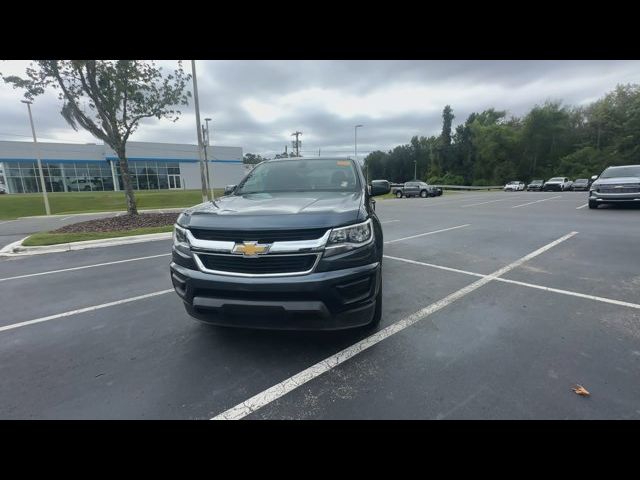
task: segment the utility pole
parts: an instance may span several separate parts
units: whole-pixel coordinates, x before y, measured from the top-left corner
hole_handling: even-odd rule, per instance
[[[356,163],[358,162],[357,153],[357,129],[364,126],[359,124],[354,127],[354,134],[355,138],[354,142],[355,148],[355,159]],[[369,171],[368,166],[367,164],[366,172],[366,176],[367,184],[369,183]]]
[[[414,180],[417,180],[417,159],[415,159],[414,162]]]
[[[321,150],[319,147],[319,151],[318,155],[320,158],[321,154]]]
[[[42,191],[44,200],[45,208],[46,215],[51,215],[51,212],[47,194],[41,162],[40,154],[38,145],[30,106],[32,102],[26,100],[22,100],[21,102],[27,104],[30,122],[36,154],[36,158],[38,167],[41,186]]]
[[[295,131],[297,132],[291,134],[291,136],[295,136],[296,137],[295,144],[296,153],[296,157],[299,157],[299,142],[298,137],[303,133],[299,131]]]
[[[196,116],[197,130],[198,144],[201,178],[201,189],[203,202],[210,200],[207,188],[207,180],[205,172],[205,167],[203,155],[204,147],[202,136],[200,117],[198,93],[195,60],[191,60],[194,91],[194,99]]]
[[[213,182],[210,176],[209,171],[209,163],[207,157],[207,149],[210,145],[210,141],[209,122],[213,120],[210,118],[205,118],[206,128],[203,125],[203,137],[206,129],[206,145],[204,149],[205,156],[206,172],[207,180],[209,187],[211,200],[215,199],[214,194],[213,186]]]

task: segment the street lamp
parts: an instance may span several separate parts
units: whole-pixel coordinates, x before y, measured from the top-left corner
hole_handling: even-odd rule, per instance
[[[27,104],[29,117],[34,143],[36,155],[37,165],[38,165],[40,181],[44,199],[46,215],[51,215],[50,207],[47,194],[41,162],[40,156],[32,115],[30,106],[32,102],[25,100],[21,100],[21,102]]]
[[[357,152],[357,129],[361,127],[363,127],[364,126],[360,124],[355,126],[354,125],[354,130],[355,142],[354,140],[355,148],[355,158],[356,162],[358,161]],[[368,167],[367,170],[367,183],[369,182],[368,173]]]
[[[209,172],[209,164],[207,156],[207,148],[209,145],[210,141],[209,126],[209,122],[213,120],[210,118],[205,118],[206,127],[203,126],[203,133],[206,132],[206,144],[204,147],[205,161],[206,169],[207,181],[209,185],[211,198],[213,201],[214,195],[213,186]]]

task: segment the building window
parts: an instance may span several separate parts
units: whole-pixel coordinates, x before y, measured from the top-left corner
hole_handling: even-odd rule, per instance
[[[114,191],[111,165],[107,161],[79,162],[41,161],[46,188],[48,192]],[[179,162],[172,163],[149,161],[129,161],[129,167],[132,183],[132,187],[136,190],[146,190],[175,188],[176,177],[168,178],[173,175],[180,175]],[[4,174],[9,193],[37,193],[41,191],[39,173],[36,162],[4,161]],[[119,163],[114,161],[114,169],[120,190],[124,190]]]

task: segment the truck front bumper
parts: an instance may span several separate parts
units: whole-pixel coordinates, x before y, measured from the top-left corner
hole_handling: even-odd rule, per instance
[[[362,266],[331,271],[310,273],[305,275],[263,278],[257,277],[239,277],[206,273],[188,268],[172,262],[170,266],[171,277],[175,291],[184,301],[187,312],[198,320],[215,325],[267,329],[292,330],[337,330],[364,326],[372,321],[376,306],[376,298],[381,286],[381,264],[377,262]]]

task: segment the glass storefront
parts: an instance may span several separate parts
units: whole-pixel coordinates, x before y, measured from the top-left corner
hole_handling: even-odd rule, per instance
[[[57,162],[44,160],[42,165],[46,188],[50,192],[93,191],[114,191],[114,186],[110,162]],[[129,167],[134,190],[146,190],[174,188],[169,181],[169,175],[180,175],[179,163],[172,163],[148,161],[129,161]],[[4,170],[9,192],[14,193],[34,193],[41,192],[39,174],[36,162],[3,161]],[[114,161],[114,167],[120,191],[124,188],[120,173],[119,165]]]
[[[143,190],[164,189],[173,188],[169,183],[169,175],[174,173],[180,174],[180,170],[179,163],[146,161],[129,161],[129,170],[134,190]],[[120,190],[124,189],[119,165],[115,162],[115,168]]]

